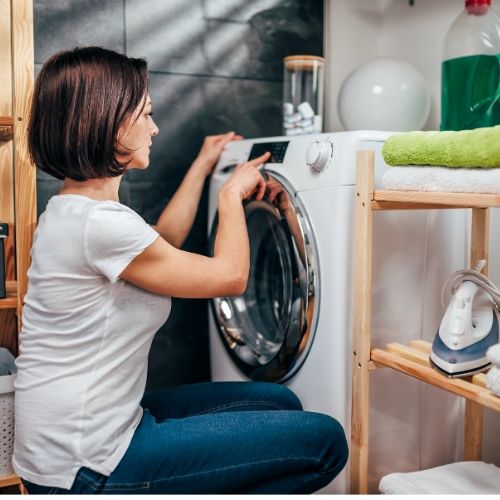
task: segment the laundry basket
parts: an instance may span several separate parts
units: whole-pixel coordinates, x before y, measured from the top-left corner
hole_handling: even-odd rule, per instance
[[[15,359],[9,351],[4,348],[0,348],[0,476],[8,475],[13,473],[12,464],[12,456],[14,440],[14,383],[16,370]]]

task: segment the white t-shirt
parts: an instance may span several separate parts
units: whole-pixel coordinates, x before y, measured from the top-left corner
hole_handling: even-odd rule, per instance
[[[143,413],[139,404],[145,388],[148,355],[154,335],[167,319],[171,304],[170,298],[150,293],[118,278],[120,274],[129,263],[159,236],[136,212],[117,202],[93,200],[79,195],[59,195],[51,198],[44,213],[40,217],[31,253],[32,263],[28,273],[28,289],[23,310],[23,326],[20,338],[20,354],[16,361],[18,372],[15,384],[15,438],[13,462],[14,471],[21,477],[36,484],[70,489],[81,466],[109,476],[124,455]]]

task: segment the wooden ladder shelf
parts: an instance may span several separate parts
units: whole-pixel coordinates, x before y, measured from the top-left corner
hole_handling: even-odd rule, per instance
[[[34,80],[33,7],[33,0],[0,0],[0,222],[9,224],[9,234],[5,241],[5,271],[7,283],[7,297],[0,299],[0,346],[8,349],[17,356],[23,299],[27,288],[27,272],[30,262],[30,251],[36,223],[36,171],[29,158],[27,143],[27,126],[29,119],[29,106]],[[13,474],[0,476],[0,487],[20,484],[19,478]]]
[[[491,393],[486,387],[484,374],[476,375],[467,379],[450,379],[431,368],[429,364],[430,343],[419,340],[412,341],[409,346],[391,342],[385,349],[371,349],[371,303],[373,211],[384,210],[411,210],[468,208],[472,209],[471,261],[473,265],[480,259],[488,260],[489,228],[489,207],[500,207],[500,195],[482,194],[426,192],[405,192],[374,190],[374,151],[357,151],[354,259],[356,263],[354,273],[353,360],[350,487],[351,493],[368,493],[368,479],[369,377],[370,371],[382,367],[388,367],[462,397],[466,399],[464,460],[480,460],[482,451],[483,406],[500,411],[500,398]],[[397,340],[397,331],[393,336]],[[487,273],[487,267],[482,272]]]

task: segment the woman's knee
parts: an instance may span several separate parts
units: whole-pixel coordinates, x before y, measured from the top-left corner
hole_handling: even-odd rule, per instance
[[[332,479],[343,469],[347,462],[349,455],[349,449],[345,433],[341,424],[335,419],[327,415],[321,414],[317,414],[316,430],[318,438],[324,443],[324,451],[320,459],[320,469],[318,472],[323,475],[331,476]]]
[[[303,410],[302,405],[298,397],[287,387],[281,384],[269,382],[255,382],[255,388],[260,394],[268,400],[273,402],[279,407],[286,410]]]

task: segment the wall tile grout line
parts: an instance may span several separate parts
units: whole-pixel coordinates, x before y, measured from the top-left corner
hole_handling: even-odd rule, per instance
[[[257,78],[249,77],[231,76],[211,74],[193,73],[176,72],[170,71],[155,70],[149,69],[148,72],[152,74],[167,75],[185,76],[192,77],[213,78],[231,80],[243,80],[263,82],[282,83],[284,79],[277,79]]]

